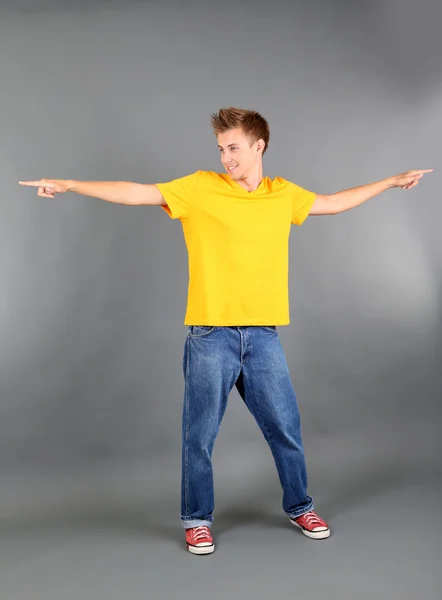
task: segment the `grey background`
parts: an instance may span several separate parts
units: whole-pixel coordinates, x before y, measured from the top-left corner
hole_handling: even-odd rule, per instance
[[[215,598],[294,593],[303,598],[440,597],[441,470],[441,253],[438,173],[442,127],[441,8],[437,2],[404,0],[272,2],[37,2],[2,3],[0,11],[0,173],[2,184],[0,252],[1,269],[0,438],[1,599],[193,597],[201,592]],[[392,190],[343,215],[309,218],[301,228],[293,227],[290,245],[291,326],[279,328],[300,405],[312,496],[332,528],[332,538],[322,544],[309,541],[289,526],[281,511],[281,491],[269,448],[234,390],[214,450],[216,509],[213,529],[218,546],[212,558],[196,558],[185,552],[178,518],[181,439],[182,355],[187,328],[183,326],[187,288],[187,260],[181,227],[157,207],[128,207],[72,194],[49,199],[38,198],[34,189],[18,187],[17,180],[43,177],[100,180],[166,181],[200,169],[222,169],[209,122],[210,113],[228,104],[257,109],[269,120],[272,138],[264,163],[266,176],[281,175],[317,192],[330,193],[415,168],[435,168],[413,191]]]

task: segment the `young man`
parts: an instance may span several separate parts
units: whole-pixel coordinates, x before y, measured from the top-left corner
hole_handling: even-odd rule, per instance
[[[187,309],[184,323],[189,327],[185,345],[183,367],[185,381],[182,432],[181,522],[186,531],[186,546],[193,554],[208,554],[215,550],[210,528],[213,520],[214,500],[212,464],[212,450],[226,406],[228,395],[235,385],[263,433],[271,449],[283,491],[283,509],[291,522],[310,538],[323,539],[330,536],[328,524],[313,511],[313,499],[307,494],[307,478],[297,402],[277,327],[289,324],[288,271],[288,241],[292,224],[301,225],[308,215],[333,215],[351,209],[391,187],[414,188],[427,170],[411,171],[377,182],[329,195],[316,194],[279,177],[272,180],[263,176],[262,158],[269,144],[270,133],[267,121],[256,111],[229,108],[212,115],[212,123],[225,173],[199,171],[168,183],[140,184],[129,182],[85,182],[66,180],[46,180],[18,182],[23,185],[38,186],[38,196],[53,198],[55,194],[71,191],[108,201],[131,205],[160,205],[170,217],[181,221],[189,257],[189,280]]]

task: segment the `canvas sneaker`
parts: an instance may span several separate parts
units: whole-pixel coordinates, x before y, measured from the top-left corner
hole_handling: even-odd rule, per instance
[[[305,535],[313,539],[324,539],[330,537],[330,529],[326,522],[313,511],[310,511],[296,518],[290,518],[290,522],[295,526],[299,527]]]
[[[196,526],[198,527],[190,528],[185,530],[186,534],[185,536],[187,549],[192,553],[200,555],[205,554],[209,554],[213,552],[215,548],[213,538],[210,532],[210,528],[206,526]]]

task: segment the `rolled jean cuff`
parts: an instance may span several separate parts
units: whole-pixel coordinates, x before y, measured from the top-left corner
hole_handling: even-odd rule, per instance
[[[181,524],[184,529],[188,529],[200,526],[206,526],[210,528],[212,524],[212,521],[206,520],[191,519],[181,518]]]
[[[289,518],[294,519],[295,519],[313,510],[314,509],[314,505],[313,500],[308,507],[301,510],[297,512],[293,513],[286,513]]]

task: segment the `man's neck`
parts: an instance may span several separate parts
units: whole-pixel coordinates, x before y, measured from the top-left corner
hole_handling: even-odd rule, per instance
[[[251,192],[255,191],[259,186],[263,178],[262,169],[263,168],[259,168],[253,173],[249,175],[242,179],[236,180],[246,191]]]

